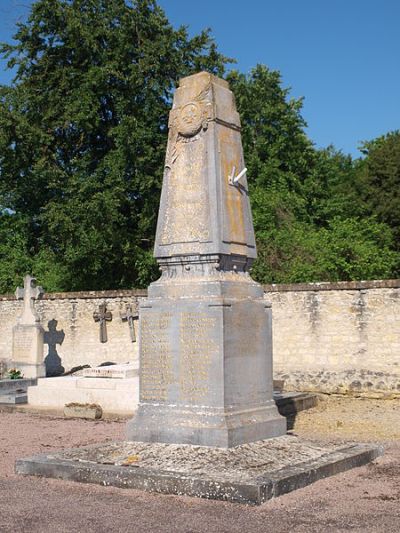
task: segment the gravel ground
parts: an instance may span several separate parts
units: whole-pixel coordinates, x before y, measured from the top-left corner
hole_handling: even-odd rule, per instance
[[[386,446],[385,456],[368,465],[338,475],[270,501],[259,507],[182,497],[151,494],[142,492],[41,478],[16,476],[14,470],[14,459],[76,446],[122,439],[126,422],[66,420],[22,413],[0,413],[0,532],[153,532],[271,532],[275,533],[286,532],[398,532],[400,515],[400,401],[346,399],[331,397],[312,410],[300,413],[294,422],[293,432],[299,436],[319,442],[355,442],[370,441],[382,443]]]

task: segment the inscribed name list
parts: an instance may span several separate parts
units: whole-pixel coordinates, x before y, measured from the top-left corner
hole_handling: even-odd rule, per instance
[[[176,401],[185,404],[197,404],[209,394],[210,371],[213,358],[218,352],[218,345],[213,339],[217,324],[217,319],[209,316],[206,312],[181,312],[177,314],[167,313],[145,313],[142,318],[141,331],[142,354],[141,369],[141,401],[168,402],[171,398],[172,385],[177,394]],[[172,317],[179,322],[178,329],[179,335],[174,347],[178,355],[178,359],[174,358],[172,342],[170,335]],[[176,359],[179,363],[174,367]]]

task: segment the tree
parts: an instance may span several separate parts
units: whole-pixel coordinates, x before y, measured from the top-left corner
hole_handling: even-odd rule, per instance
[[[259,65],[246,76],[235,71],[228,75],[228,79],[234,91],[242,123],[242,135],[246,164],[248,171],[254,222],[258,249],[258,259],[254,266],[253,275],[259,282],[270,283],[349,280],[360,278],[391,277],[399,263],[399,255],[393,249],[393,241],[390,228],[379,220],[360,202],[357,187],[357,166],[350,156],[345,155],[331,147],[321,150],[316,149],[306,135],[304,129],[306,124],[301,114],[302,100],[289,99],[289,90],[282,87],[279,72],[269,70],[266,66]]]
[[[302,104],[302,99],[288,99],[290,89],[281,87],[281,77],[278,71],[271,70],[264,65],[257,65],[247,76],[236,71],[232,71],[227,78],[234,93],[242,124],[242,137],[248,173],[251,178],[251,186],[259,186],[265,188],[279,188],[299,192],[303,181],[308,173],[314,150],[311,142],[307,137],[304,131],[306,124],[301,114]]]
[[[219,53],[207,30],[190,39],[185,28],[174,29],[154,0],[36,0],[25,23],[19,23],[14,45],[3,44],[1,51],[9,58],[9,66],[17,69],[13,86],[0,88],[0,229],[12,226],[17,233],[23,220],[26,243],[23,261],[49,290],[97,289],[118,287],[145,286],[156,273],[152,252],[167,132],[167,122],[172,92],[179,78],[199,70],[207,70],[222,76],[227,59]],[[13,282],[9,276],[0,279],[1,290],[11,288]],[[9,242],[12,249],[21,243]]]
[[[390,226],[395,236],[396,247],[400,252],[400,131],[395,131],[362,144],[361,150],[366,157],[359,164],[357,170],[357,192],[367,212],[375,214],[380,221],[384,222]]]

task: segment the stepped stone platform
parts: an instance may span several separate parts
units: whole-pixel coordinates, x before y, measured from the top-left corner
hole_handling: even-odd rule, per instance
[[[261,504],[270,499],[310,484],[318,480],[367,463],[383,453],[382,448],[367,444],[342,445],[310,443],[289,435],[247,444],[227,449],[187,445],[134,442],[116,442],[95,445],[22,459],[16,461],[16,473],[26,475],[34,475],[125,488],[130,488],[160,493],[182,495],[249,504]]]

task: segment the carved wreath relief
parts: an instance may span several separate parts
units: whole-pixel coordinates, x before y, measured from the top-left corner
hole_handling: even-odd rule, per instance
[[[194,102],[190,102],[183,107],[180,112],[178,120],[178,132],[182,135],[186,137],[190,137],[196,134],[201,129],[203,121],[203,116],[202,110],[199,104]]]

